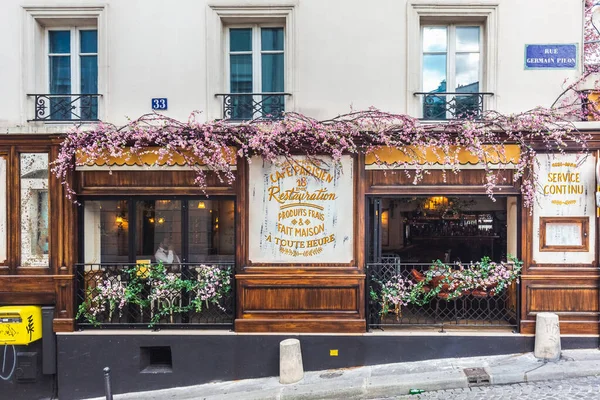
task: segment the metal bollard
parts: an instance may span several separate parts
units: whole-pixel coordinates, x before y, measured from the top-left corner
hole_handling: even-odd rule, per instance
[[[105,390],[106,400],[113,400],[110,379],[110,368],[105,366],[104,371]]]

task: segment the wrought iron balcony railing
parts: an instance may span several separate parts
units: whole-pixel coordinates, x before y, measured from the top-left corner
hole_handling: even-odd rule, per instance
[[[292,95],[289,93],[277,92],[271,93],[219,93],[214,96],[222,97],[223,103],[223,119],[234,121],[244,121],[258,119],[276,120],[282,118],[285,111],[285,97]]]
[[[184,328],[232,328],[235,314],[234,263],[206,262],[204,263],[182,263],[164,264],[164,275],[153,275],[151,268],[156,268],[157,264],[108,263],[94,264],[75,264],[77,294],[78,328],[149,328],[173,327]],[[222,293],[221,297],[211,300],[211,288]],[[206,277],[206,268],[210,269],[211,276],[215,277],[207,284]],[[214,284],[218,274],[221,289]]]
[[[29,94],[28,96],[34,98],[34,118],[28,121],[62,122],[75,122],[98,121],[98,105],[100,94]]]
[[[468,326],[476,327],[516,328],[517,324],[517,311],[519,307],[515,288],[506,288],[498,293],[475,291],[471,291],[451,300],[445,299],[443,291],[439,292],[429,304],[421,305],[410,303],[400,306],[397,315],[394,311],[386,314],[382,312],[381,294],[384,285],[389,282],[397,282],[398,276],[410,285],[417,284],[413,272],[424,273],[431,267],[431,263],[402,263],[400,257],[381,257],[378,263],[369,263],[366,268],[367,320],[368,329],[407,326],[434,326],[442,328]]]
[[[422,96],[422,119],[427,120],[443,120],[471,118],[478,119],[482,117],[484,110],[484,96],[493,96],[493,93],[487,92],[463,93],[465,92],[415,92],[414,96]]]

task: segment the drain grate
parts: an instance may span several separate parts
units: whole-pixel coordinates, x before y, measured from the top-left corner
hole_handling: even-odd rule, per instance
[[[329,372],[327,373],[322,374],[318,377],[329,379],[339,377],[343,375],[343,372]]]
[[[478,368],[466,368],[463,370],[467,378],[469,386],[481,386],[490,385],[490,377],[484,368]]]

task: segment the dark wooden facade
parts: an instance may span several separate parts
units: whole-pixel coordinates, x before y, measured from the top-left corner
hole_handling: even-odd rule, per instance
[[[248,211],[252,206],[248,199],[248,170],[246,162],[238,162],[236,181],[230,186],[209,174],[206,190],[195,187],[193,171],[85,171],[76,171],[70,179],[79,195],[153,195],[234,196],[236,200],[236,311],[235,330],[241,332],[365,332],[365,312],[366,214],[366,201],[371,196],[394,196],[419,194],[478,195],[486,194],[483,187],[484,171],[477,169],[466,169],[458,174],[448,174],[445,182],[440,171],[431,171],[419,185],[415,185],[400,171],[366,170],[362,156],[355,161],[354,209],[350,211],[354,216],[354,258],[352,263],[335,265],[304,264],[282,265],[250,265],[248,255]],[[50,227],[50,266],[46,268],[20,267],[20,206],[19,153],[48,152],[51,161],[57,157],[60,138],[43,135],[0,135],[0,155],[8,160],[8,259],[0,267],[0,304],[53,304],[56,308],[54,331],[71,331],[75,328],[74,265],[78,260],[77,206],[67,199],[61,183],[51,173],[49,181]],[[520,327],[522,333],[534,333],[536,312],[556,311],[561,317],[561,332],[565,334],[599,334],[599,291],[600,277],[596,255],[594,263],[587,265],[537,264],[532,255],[533,218],[527,209],[520,212],[520,257],[525,261],[520,288]],[[506,184],[500,192],[505,195],[519,196],[519,186]],[[512,182],[512,170],[503,170],[508,182]]]
[[[596,245],[595,261],[590,264],[547,264],[537,263],[533,256],[532,242],[529,238],[533,236],[533,216],[525,211],[522,215],[522,236],[521,245],[524,264],[521,282],[521,333],[535,333],[535,320],[537,312],[553,312],[559,315],[562,334],[599,334],[599,295],[600,273],[598,266],[598,249]],[[598,231],[594,237],[598,244]]]
[[[74,326],[73,313],[74,283],[73,266],[76,261],[75,243],[76,239],[76,209],[72,202],[68,200],[61,184],[51,173],[49,177],[49,266],[45,268],[21,266],[20,175],[20,153],[48,153],[50,161],[56,159],[60,140],[46,135],[5,135],[0,137],[0,155],[7,158],[7,208],[8,256],[4,265],[0,265],[0,304],[24,304],[55,305],[54,331],[58,332],[63,331],[72,331]]]
[[[365,332],[365,322],[364,227],[364,197],[363,186],[355,181],[354,186],[355,199],[354,210],[348,210],[348,215],[358,216],[354,220],[354,261],[349,264],[331,265],[312,264],[308,265],[280,265],[258,266],[249,264],[247,243],[245,239],[241,240],[242,245],[238,247],[236,258],[238,269],[236,277],[237,300],[235,330],[244,332]],[[241,238],[248,238],[248,213],[243,211],[253,206],[248,202],[247,189],[248,172],[245,164],[239,162],[238,175],[238,198],[240,221],[238,234]],[[360,172],[360,167],[355,165],[355,173]]]

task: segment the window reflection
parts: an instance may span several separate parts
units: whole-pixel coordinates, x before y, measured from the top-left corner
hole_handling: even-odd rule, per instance
[[[422,80],[422,90],[428,94],[423,98],[423,119],[442,120],[449,118],[456,117],[478,116],[481,105],[479,101],[480,97],[474,94],[481,92],[479,82],[481,73],[480,62],[480,36],[481,30],[479,26],[465,26],[449,25],[447,26],[424,26],[422,33],[422,59],[423,63]]]
[[[189,255],[189,261],[193,263],[202,262],[233,262],[234,258],[234,240],[235,236],[234,221],[234,202],[230,200],[213,201],[213,200],[195,200],[189,202],[189,219],[188,223],[189,235],[188,239]]]
[[[144,199],[130,202],[126,200],[88,200],[84,202],[84,263],[89,264],[105,263],[160,262],[167,264],[177,264],[181,262],[198,263],[233,262],[235,253],[234,204],[233,200],[198,200]],[[130,240],[130,226],[134,231]],[[187,212],[187,221],[183,220]],[[130,214],[135,220],[131,221]]]
[[[85,243],[85,263],[116,263],[129,261],[129,226],[130,222],[129,218],[128,205],[126,200],[103,200],[99,201],[85,201],[84,213],[85,229],[84,233]]]
[[[456,26],[456,50],[459,52],[479,52],[480,32],[480,28],[477,26]]]
[[[447,27],[441,26],[431,26],[423,28],[423,51],[428,53],[429,52],[446,52],[447,46]]]
[[[479,79],[480,75],[480,28],[471,26],[456,26],[456,39],[455,82],[456,92],[461,93],[476,93],[480,91]],[[456,114],[459,116],[468,116],[477,115],[479,108],[478,97],[472,95],[456,96]]]
[[[178,263],[182,262],[181,258],[182,252],[182,233],[181,212],[182,210],[181,201],[175,200],[145,200],[136,202],[136,260],[150,260],[153,262],[162,262],[166,264]]]
[[[21,217],[21,265],[25,267],[49,267],[49,216],[48,187],[48,153],[22,153],[20,157]]]

